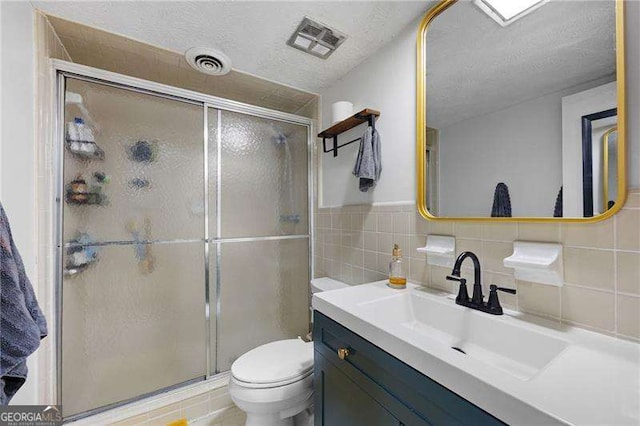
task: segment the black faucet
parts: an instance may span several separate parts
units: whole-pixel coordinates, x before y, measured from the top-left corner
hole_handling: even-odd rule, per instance
[[[458,294],[455,300],[457,304],[484,312],[496,315],[502,315],[503,311],[498,299],[497,290],[504,291],[515,295],[517,290],[499,287],[494,284],[490,285],[490,294],[486,304],[483,299],[481,280],[481,266],[478,257],[472,252],[467,251],[460,254],[456,260],[451,274],[446,277],[447,280],[456,281],[460,283]],[[461,266],[464,260],[469,257],[474,265],[474,275],[473,294],[471,299],[469,299],[466,284],[466,280],[460,276]]]

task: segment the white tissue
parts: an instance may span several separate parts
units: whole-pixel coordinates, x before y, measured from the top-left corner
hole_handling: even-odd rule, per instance
[[[353,103],[346,101],[339,101],[332,104],[332,124],[342,121],[349,117],[353,115]]]

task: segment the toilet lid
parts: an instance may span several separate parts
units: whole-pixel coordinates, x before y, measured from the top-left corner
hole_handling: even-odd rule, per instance
[[[300,339],[289,339],[269,343],[258,347],[246,353],[237,359],[231,366],[231,373],[237,379],[244,382],[258,384],[266,384],[287,381],[305,375],[313,369],[313,344],[305,342]]]

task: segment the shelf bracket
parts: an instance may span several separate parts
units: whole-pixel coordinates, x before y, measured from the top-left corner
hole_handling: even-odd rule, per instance
[[[323,151],[324,153],[333,152],[333,157],[337,157],[338,145],[337,139],[337,135],[332,136],[333,144],[332,148],[328,149],[326,147],[326,139],[328,138],[323,137]]]

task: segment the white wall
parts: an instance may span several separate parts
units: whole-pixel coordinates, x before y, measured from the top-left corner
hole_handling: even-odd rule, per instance
[[[502,110],[452,124],[440,130],[440,190],[443,195],[440,200],[440,216],[490,216],[495,187],[501,181],[509,187],[513,216],[540,217],[552,216],[556,198],[563,181],[562,99],[566,96],[611,81],[612,76],[529,100]],[[574,159],[573,163],[581,167],[583,163]]]
[[[29,2],[9,1],[0,1],[0,106],[0,199],[9,218],[15,242],[24,261],[26,270],[36,289],[36,252],[36,183],[34,129],[35,108],[34,19],[34,10]],[[30,373],[27,381],[12,400],[12,404],[37,404],[37,368],[36,355],[31,355],[28,364]]]
[[[331,153],[321,154],[321,190],[320,205],[325,206],[381,202],[391,202],[410,201],[415,199],[415,166],[414,162],[415,138],[415,38],[418,21],[416,20],[389,44],[366,60],[331,87],[322,93],[322,129],[331,126],[331,104],[337,101],[346,100],[354,103],[354,113],[366,107],[378,110],[382,113],[376,125],[381,137],[382,171],[380,180],[376,188],[366,193],[358,192],[358,181],[352,174],[358,147],[355,143],[339,150],[338,157],[334,158]],[[362,125],[339,136],[338,142],[342,143],[361,136],[367,126]]]
[[[329,154],[322,154],[321,169],[321,206],[343,205],[376,202],[389,202],[415,199],[415,40],[418,24],[418,19],[400,35],[381,50],[355,68],[334,85],[322,92],[323,129],[330,125],[330,105],[337,100],[348,100],[354,103],[354,110],[369,107],[382,111],[378,126],[382,137],[383,172],[379,185],[371,194],[358,192],[356,179],[350,174],[356,154],[356,144],[342,149],[336,159]],[[630,187],[640,187],[640,1],[626,1],[625,25],[627,94],[627,112],[628,128],[627,133],[629,166],[628,177]],[[364,131],[362,127],[341,136],[340,141],[348,141],[358,136]]]
[[[561,138],[561,94],[551,94],[497,112],[456,123],[440,130],[440,216],[490,216],[495,187],[501,181],[509,187],[513,216],[552,216],[556,196],[562,183]]]

